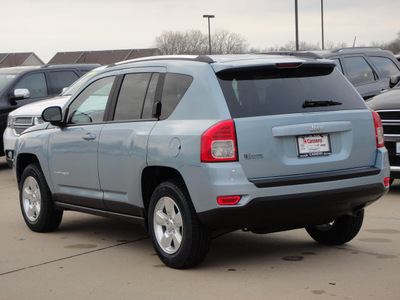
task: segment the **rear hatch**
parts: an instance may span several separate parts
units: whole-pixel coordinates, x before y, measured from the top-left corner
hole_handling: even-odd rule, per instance
[[[320,64],[303,62],[261,66],[246,68],[225,69],[216,73],[236,127],[237,143],[239,160],[246,174],[249,179],[292,176],[307,174],[329,173],[338,174],[362,168],[374,166],[376,157],[376,141],[373,116],[362,99],[344,77],[335,69],[333,64],[322,62]]]

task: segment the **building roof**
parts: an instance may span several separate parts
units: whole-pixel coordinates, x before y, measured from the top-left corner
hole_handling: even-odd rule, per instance
[[[35,53],[31,52],[28,52],[24,53],[0,53],[0,68],[8,67],[21,66],[26,66],[43,65],[44,63]]]
[[[49,64],[81,63],[98,63],[104,65],[106,65],[126,60],[143,57],[158,55],[161,54],[157,48],[149,48],[147,49],[135,49],[113,50],[89,51],[62,52],[58,52],[48,63]]]

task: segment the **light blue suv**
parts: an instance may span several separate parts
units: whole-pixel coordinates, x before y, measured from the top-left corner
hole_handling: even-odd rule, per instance
[[[239,229],[262,233],[304,228],[317,242],[336,245],[348,242],[356,236],[363,222],[364,208],[388,191],[390,173],[387,152],[384,146],[382,126],[378,115],[367,108],[362,98],[335,67],[333,61],[266,55],[233,55],[229,56],[162,56],[117,63],[102,70],[79,89],[64,107],[50,107],[43,112],[42,119],[48,122],[28,129],[17,140],[14,168],[20,191],[21,211],[28,227],[39,232],[55,230],[60,224],[64,209],[129,220],[147,227],[157,254],[164,263],[173,268],[188,268],[200,264],[206,256],[212,236]]]

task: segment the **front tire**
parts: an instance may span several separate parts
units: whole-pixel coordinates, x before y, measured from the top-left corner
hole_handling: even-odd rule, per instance
[[[163,263],[171,268],[180,269],[185,269],[193,267],[201,263],[205,258],[208,252],[211,240],[211,236],[208,228],[202,224],[198,218],[191,201],[189,194],[183,184],[178,180],[164,182],[158,185],[151,198],[149,208],[148,222],[151,239],[157,254]]]
[[[357,211],[356,216],[345,215],[330,223],[317,226],[313,227],[307,227],[306,230],[313,239],[319,243],[327,245],[340,245],[348,242],[354,238],[360,230],[363,222],[364,216],[364,209]]]
[[[25,221],[27,225],[32,231],[39,232],[49,232],[57,229],[62,219],[63,211],[55,209],[51,194],[44,176],[38,164],[30,164],[24,170],[21,178],[19,190],[20,194],[20,206]]]

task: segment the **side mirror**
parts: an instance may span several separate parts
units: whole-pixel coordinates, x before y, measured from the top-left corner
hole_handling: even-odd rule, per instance
[[[389,83],[389,87],[392,88],[397,85],[400,81],[400,75],[395,75],[391,77]]]
[[[30,93],[28,89],[22,88],[20,89],[15,89],[11,95],[10,94],[9,101],[12,102],[10,103],[14,105],[17,103],[14,101],[19,100],[21,100],[30,98]]]
[[[68,87],[64,87],[62,90],[61,94],[62,94],[68,90]]]
[[[63,125],[62,116],[62,111],[61,107],[56,106],[52,106],[45,109],[42,113],[42,119],[46,122],[50,122],[52,125],[57,126],[61,126]]]

